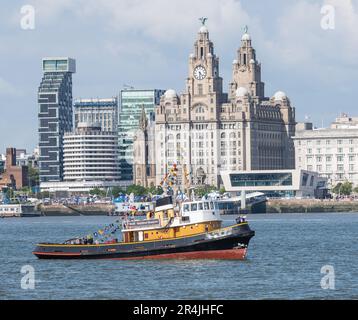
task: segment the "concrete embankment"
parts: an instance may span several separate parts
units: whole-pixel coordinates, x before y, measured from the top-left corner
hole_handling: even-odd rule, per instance
[[[266,203],[266,213],[303,213],[326,212],[358,212],[358,201],[341,200],[341,201],[330,200],[302,199],[269,199]]]
[[[78,216],[85,215],[83,216],[107,215],[115,209],[114,205],[110,204],[102,204],[80,205],[64,205],[60,204],[44,205],[42,204],[38,206],[38,210],[41,211],[42,215],[47,216]]]

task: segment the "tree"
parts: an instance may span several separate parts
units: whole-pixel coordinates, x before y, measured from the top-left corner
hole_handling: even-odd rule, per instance
[[[218,191],[216,187],[214,186],[206,185],[204,186],[199,186],[199,187],[195,189],[195,194],[200,197],[202,197],[214,191]]]
[[[336,184],[332,189],[332,192],[335,194],[339,194],[340,192],[340,188],[341,190],[342,183],[340,183]]]
[[[97,188],[93,188],[95,189],[90,190],[89,194],[94,196],[98,196],[105,197],[106,195],[106,194],[105,190]]]
[[[353,185],[352,183],[347,181],[348,182],[344,182],[341,188],[341,194],[346,195],[351,195],[351,194],[353,190]]]
[[[155,186],[151,186],[146,189],[146,193],[148,194],[157,195],[161,195],[165,192],[164,191],[161,186],[157,187]]]
[[[29,187],[22,187],[19,191],[19,193],[26,194],[30,194],[31,192],[31,188]]]
[[[121,194],[126,194],[126,193],[122,188],[118,187],[113,187],[112,190],[112,195],[115,199],[116,198]]]
[[[38,199],[50,198],[50,193],[47,191],[42,191],[44,192],[40,192],[37,197],[38,197]]]
[[[29,164],[28,169],[28,174],[29,186],[31,187],[40,185],[39,184],[39,169],[32,166],[32,164]]]
[[[132,185],[128,187],[126,191],[127,191],[127,194],[129,194],[133,193],[135,195],[145,195],[146,193],[146,188],[142,186],[136,185]]]
[[[339,195],[349,195],[352,193],[353,189],[353,185],[351,182],[347,181],[343,183],[338,183],[332,190],[333,193]]]

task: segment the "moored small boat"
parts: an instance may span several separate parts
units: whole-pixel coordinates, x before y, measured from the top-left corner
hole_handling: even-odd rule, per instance
[[[175,210],[171,196],[157,200],[154,212],[148,212],[145,219],[136,219],[124,218],[121,225],[111,225],[116,231],[121,228],[122,236],[121,242],[114,234],[113,238],[106,237],[106,241],[99,241],[96,237],[90,238],[69,240],[62,244],[40,243],[33,252],[39,259],[245,259],[250,239],[254,236],[255,232],[251,230],[247,221],[241,217],[234,225],[223,227],[217,203],[211,200],[206,200],[183,202],[179,211]]]

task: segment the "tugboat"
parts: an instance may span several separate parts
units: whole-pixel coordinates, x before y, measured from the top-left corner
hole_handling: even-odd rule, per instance
[[[124,260],[133,259],[239,259],[245,259],[250,239],[254,236],[255,232],[251,230],[248,223],[244,217],[239,217],[234,225],[223,227],[217,202],[211,199],[183,202],[178,211],[173,204],[172,195],[157,199],[154,211],[147,213],[145,219],[123,218],[121,224],[111,225],[113,237],[102,238],[96,233],[92,236],[68,240],[62,244],[40,243],[32,253],[41,259],[120,259]],[[114,233],[120,229],[122,233],[122,239],[118,240]]]

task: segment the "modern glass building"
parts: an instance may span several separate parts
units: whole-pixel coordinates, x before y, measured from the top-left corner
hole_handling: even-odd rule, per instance
[[[63,181],[63,139],[64,133],[72,130],[73,121],[72,120],[72,73],[76,73],[76,64],[74,59],[65,57],[63,58],[44,58],[42,62],[43,77],[38,90],[38,101],[39,109],[38,113],[39,125],[38,131],[39,135],[39,170],[40,182]]]
[[[79,123],[97,124],[100,123],[102,131],[113,132],[118,132],[118,98],[116,97],[106,99],[79,99],[75,100],[74,105],[74,114],[75,128],[77,128]]]
[[[155,106],[159,104],[160,98],[165,92],[165,90],[154,89],[152,90],[141,90],[131,89],[129,90],[121,90],[120,95],[120,105],[118,129],[119,139],[119,156],[121,177],[121,181],[125,184],[129,185],[133,183],[133,137],[135,132],[139,127],[139,122],[142,112],[143,107],[148,117],[154,118],[154,112]]]
[[[223,182],[226,191],[234,193],[239,192],[261,192],[268,195],[273,194],[288,196],[286,195],[301,197],[315,197],[318,191],[321,190],[326,189],[327,183],[327,178],[319,176],[319,173],[300,169],[290,170],[271,170],[235,171],[221,171],[221,175]]]
[[[262,173],[232,174],[230,175],[231,183],[233,187],[259,187],[282,186],[292,186],[293,181],[292,176],[292,172],[274,172],[270,173]]]

